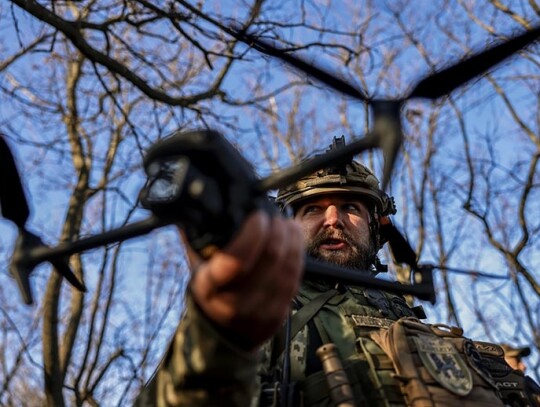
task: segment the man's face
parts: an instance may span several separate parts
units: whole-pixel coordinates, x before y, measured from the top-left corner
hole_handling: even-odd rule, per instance
[[[303,228],[308,254],[316,258],[327,261],[341,266],[363,270],[367,270],[376,254],[370,235],[369,223],[370,219],[369,210],[361,200],[353,195],[341,194],[329,194],[315,197],[304,202],[296,211],[295,218]]]

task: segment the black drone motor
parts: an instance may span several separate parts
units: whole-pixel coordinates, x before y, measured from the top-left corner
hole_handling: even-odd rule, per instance
[[[277,212],[274,206],[256,186],[258,179],[251,165],[220,133],[210,130],[199,130],[186,132],[176,132],[149,148],[143,164],[149,179],[140,194],[141,204],[157,216],[179,224],[184,231],[192,247],[205,258],[210,257],[213,252],[231,240],[232,236],[239,228],[246,216],[256,208],[263,209],[271,213]]]

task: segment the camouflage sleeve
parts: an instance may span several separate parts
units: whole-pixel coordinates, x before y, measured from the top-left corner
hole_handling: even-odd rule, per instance
[[[139,407],[146,406],[166,407],[181,406],[249,406],[255,396],[258,359],[256,355],[239,349],[224,337],[203,314],[188,295],[185,314],[177,330],[167,353],[154,377],[137,399],[135,405]]]

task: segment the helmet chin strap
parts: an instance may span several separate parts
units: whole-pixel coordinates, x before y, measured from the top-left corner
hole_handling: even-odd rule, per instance
[[[380,230],[379,217],[377,213],[375,208],[371,208],[369,212],[370,219],[369,224],[369,229],[372,240],[377,253],[382,247],[380,235]]]
[[[380,224],[379,215],[377,214],[376,207],[374,207],[369,210],[370,220],[369,225],[370,237],[375,249],[372,260],[370,258],[370,262],[376,271],[376,273],[382,272],[386,272],[389,268],[387,266],[381,263],[377,255],[377,254],[382,247],[384,243],[381,238],[380,231]]]

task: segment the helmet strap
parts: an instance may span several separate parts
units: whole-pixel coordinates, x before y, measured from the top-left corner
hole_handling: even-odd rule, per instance
[[[379,251],[381,247],[380,234],[379,216],[378,215],[375,208],[371,208],[369,212],[370,217],[369,228],[372,241],[377,252]]]

